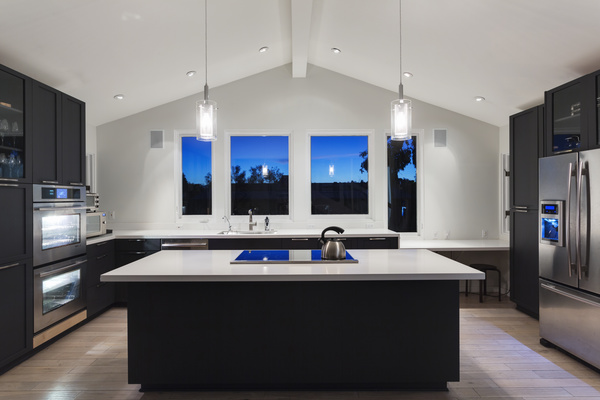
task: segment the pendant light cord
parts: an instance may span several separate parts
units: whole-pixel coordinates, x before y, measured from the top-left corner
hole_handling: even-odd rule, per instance
[[[399,83],[399,98],[402,99],[403,97],[402,70],[402,0],[399,0]]]
[[[205,78],[204,95],[204,99],[208,101],[208,93],[207,74],[208,76],[207,69],[207,42],[208,44],[207,37],[207,0],[204,0],[205,16]]]

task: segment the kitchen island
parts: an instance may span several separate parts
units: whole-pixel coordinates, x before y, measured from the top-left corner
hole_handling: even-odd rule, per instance
[[[102,282],[128,282],[128,357],[129,383],[141,384],[141,390],[346,390],[408,389],[445,390],[447,381],[459,381],[459,349],[458,280],[485,278],[483,273],[427,250],[352,250],[351,254],[359,263],[275,263],[231,264],[241,251],[175,251],[160,252],[102,275]]]

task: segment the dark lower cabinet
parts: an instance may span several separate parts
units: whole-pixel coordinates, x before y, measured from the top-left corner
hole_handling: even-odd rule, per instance
[[[33,272],[31,259],[5,264],[0,264],[0,308],[0,372],[11,363],[32,350],[33,340],[33,286],[32,282]]]
[[[0,183],[0,265],[32,257],[32,217],[33,213],[32,206],[32,186],[27,184],[5,183]]]
[[[120,267],[148,256],[161,250],[161,239],[117,239],[115,242],[115,259],[116,267]],[[123,283],[118,283],[116,286],[116,303],[127,303],[127,286]]]
[[[320,249],[322,245],[317,237],[299,237],[295,238],[229,238],[209,239],[209,250],[254,250],[299,249]],[[340,239],[344,244],[347,249],[398,249],[398,237],[342,237]]]
[[[209,239],[209,250],[259,250],[257,249],[266,250],[270,250],[281,249],[281,239],[277,238],[230,238],[224,238],[222,239]]]
[[[399,249],[398,237],[361,237],[355,238],[352,242],[352,247],[345,246],[348,248],[365,249]]]
[[[100,281],[100,275],[110,271],[116,267],[115,262],[115,253],[114,240],[107,241],[87,246],[87,260],[88,258],[86,277],[86,296],[87,302],[88,318],[94,316],[108,308],[114,304],[116,297],[116,287],[115,283],[103,282]]]
[[[543,155],[544,134],[544,106],[537,106],[510,117],[510,143],[511,165],[510,177],[511,185],[511,209],[510,262],[511,300],[516,303],[518,309],[535,317],[539,315],[538,282],[539,271],[538,258],[538,158]]]

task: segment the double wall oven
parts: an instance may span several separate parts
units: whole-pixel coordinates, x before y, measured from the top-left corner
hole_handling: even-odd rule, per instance
[[[34,304],[34,333],[39,332],[59,321],[85,308],[84,282],[86,259],[86,194],[85,187],[46,185],[33,185],[33,224]]]

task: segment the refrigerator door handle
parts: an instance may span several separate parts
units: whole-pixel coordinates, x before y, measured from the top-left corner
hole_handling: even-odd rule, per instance
[[[584,164],[581,160],[578,165],[577,176],[577,182],[576,215],[576,230],[575,234],[576,244],[576,262],[578,275],[578,279],[582,279],[581,247],[581,197],[583,178],[583,172]]]
[[[569,163],[568,167],[569,171],[568,179],[567,184],[567,193],[565,205],[565,230],[564,228],[565,243],[567,254],[568,275],[570,279],[572,276],[572,266],[571,251],[570,228],[570,208],[572,188],[571,182],[574,174],[573,167],[573,163]]]

